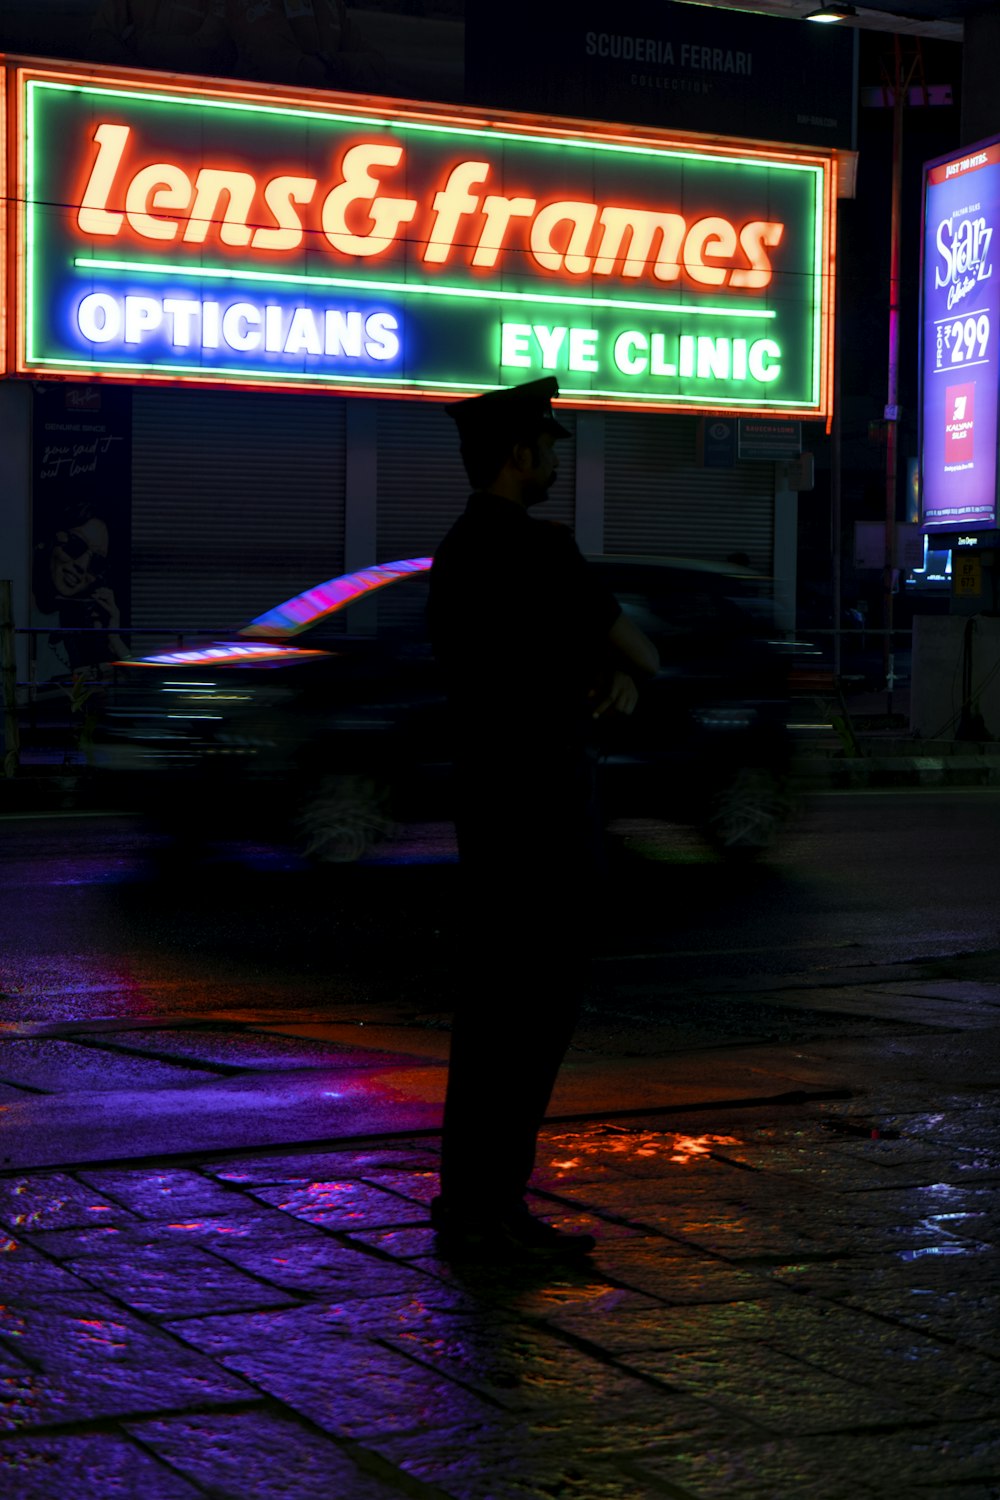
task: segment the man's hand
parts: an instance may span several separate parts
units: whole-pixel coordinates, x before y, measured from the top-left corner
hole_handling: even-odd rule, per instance
[[[590,696],[598,700],[593,712],[594,719],[598,719],[610,710],[624,714],[631,714],[636,706],[639,696],[638,690],[634,680],[629,674],[616,668],[612,673],[610,683],[602,696],[599,690],[594,690]]]

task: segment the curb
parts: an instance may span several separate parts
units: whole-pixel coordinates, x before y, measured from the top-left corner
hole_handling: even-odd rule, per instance
[[[803,756],[792,759],[791,776],[803,789],[845,789],[875,787],[1000,787],[1000,746],[990,747],[990,753],[957,753],[863,754],[857,757],[821,756]]]

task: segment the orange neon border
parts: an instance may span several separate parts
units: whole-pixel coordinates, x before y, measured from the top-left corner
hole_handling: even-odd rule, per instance
[[[119,83],[135,90],[191,96],[228,97],[252,103],[284,103],[332,113],[346,111],[384,121],[388,115],[430,124],[455,125],[534,134],[546,140],[566,139],[703,151],[705,155],[738,155],[750,160],[790,162],[821,169],[823,176],[819,397],[816,407],[787,408],[718,406],[619,399],[566,399],[562,404],[575,409],[656,411],[693,415],[761,416],[799,420],[824,420],[829,433],[832,420],[836,211],[839,150],[787,147],[754,139],[617,124],[599,124],[585,119],[457,105],[437,105],[382,96],[302,89],[289,85],[258,86],[229,79],[180,75],[103,65],[65,65],[51,59],[6,56],[3,71],[15,73],[7,156],[16,148],[16,296],[13,302],[16,337],[11,372],[21,377],[41,378],[25,361],[23,298],[25,293],[22,255],[26,186],[22,98],[27,78],[86,83]],[[55,374],[46,369],[44,379],[57,381],[276,390],[283,388],[270,381],[229,377],[175,376],[109,372],[92,373],[83,368],[77,373]],[[437,402],[454,399],[454,393],[390,390],[367,383],[329,385],[305,380],[293,389],[342,396],[376,396]]]

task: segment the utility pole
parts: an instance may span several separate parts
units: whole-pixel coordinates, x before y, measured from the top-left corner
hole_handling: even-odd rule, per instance
[[[900,226],[904,109],[913,79],[918,75],[927,103],[927,95],[920,38],[914,38],[914,54],[904,69],[901,37],[897,32],[893,37],[893,67],[891,81],[883,77],[883,86],[891,89],[893,128],[890,231],[889,318],[887,392],[884,418],[886,429],[886,466],[883,624],[884,628],[883,665],[887,698],[887,713],[891,715],[894,683],[893,614],[899,405],[898,394],[901,235]]]

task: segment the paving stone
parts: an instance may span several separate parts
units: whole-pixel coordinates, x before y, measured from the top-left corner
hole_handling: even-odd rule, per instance
[[[960,1256],[968,1258],[991,1248],[975,1236],[976,1222],[970,1218],[963,1222],[964,1233],[957,1232],[953,1221],[942,1222],[933,1218],[923,1218],[905,1222],[884,1223],[878,1226],[857,1226],[852,1230],[844,1225],[839,1233],[831,1234],[822,1241],[832,1256],[872,1257],[890,1261],[895,1259],[909,1261],[930,1257]]]
[[[450,1262],[439,1259],[413,1263],[427,1267],[436,1278],[474,1298],[478,1306],[517,1311],[518,1315],[530,1318],[546,1318],[555,1310],[583,1310],[630,1293],[604,1271],[596,1254],[579,1259],[556,1263],[517,1261],[506,1264]]]
[[[961,1215],[983,1215],[995,1202],[995,1188],[989,1184],[955,1186],[945,1183],[926,1183],[874,1193],[866,1192],[832,1195],[821,1204],[823,1221],[856,1229],[860,1227],[888,1229],[930,1220],[946,1225],[955,1224],[957,1233],[962,1233]]]
[[[795,1297],[726,1308],[674,1311],[674,1321],[667,1320],[658,1345],[697,1346],[700,1326],[706,1326],[722,1336],[766,1344],[828,1374],[877,1391],[891,1390],[915,1406],[924,1403],[939,1416],[972,1417],[1000,1412],[1000,1363],[994,1358],[976,1355],[875,1316],[866,1317],[835,1304]]]
[[[401,1260],[417,1262],[432,1274],[448,1274],[447,1265],[438,1252],[435,1232],[428,1222],[398,1229],[352,1230],[349,1234],[350,1241],[369,1246]],[[555,1214],[539,1212],[538,1216],[568,1232],[584,1232],[593,1234],[599,1243],[610,1240],[638,1237],[642,1231],[626,1226],[610,1225],[587,1212],[576,1213],[564,1212]],[[551,1211],[553,1205],[547,1202],[543,1207]],[[532,1205],[537,1213],[539,1208],[537,1203]]]
[[[645,1483],[632,1472],[624,1472],[618,1464],[577,1457],[543,1444],[533,1448],[518,1442],[510,1452],[483,1451],[481,1446],[465,1454],[446,1451],[406,1460],[406,1467],[420,1480],[434,1484],[454,1500],[548,1500],[553,1495],[586,1497],[590,1500],[662,1500],[663,1490],[657,1485]]]
[[[394,1347],[436,1370],[490,1396],[497,1403],[513,1411],[549,1410],[560,1405],[584,1408],[596,1402],[605,1413],[614,1405],[623,1410],[637,1403],[649,1390],[634,1375],[615,1366],[612,1362],[575,1349],[556,1330],[525,1327],[512,1319],[505,1320],[495,1314],[458,1317],[437,1313],[431,1321],[416,1322],[384,1337]]]
[[[816,1044],[799,1060],[758,1048],[711,1075],[734,1084],[773,1073],[775,1090],[857,1074],[857,1098],[815,1107],[551,1126],[542,1133],[532,1211],[600,1232],[596,1253],[577,1267],[460,1266],[437,1258],[427,1215],[439,1165],[436,1138],[214,1157],[196,1168],[138,1167],[38,1173],[0,1181],[0,1290],[0,1356],[0,1493],[20,1485],[4,1485],[3,1457],[49,1441],[40,1424],[89,1422],[101,1429],[54,1440],[99,1444],[63,1485],[58,1460],[36,1472],[61,1478],[51,1500],[132,1493],[144,1500],[200,1495],[392,1500],[430,1487],[453,1500],[664,1500],[1000,1500],[1000,1386],[995,1332],[1000,1311],[1000,1251],[994,1195],[1000,1176],[1000,1096],[994,1091],[927,1090],[940,1040],[886,1052],[868,1042]],[[215,1063],[295,1069],[302,1039],[271,1050],[265,1024],[250,1037],[229,1025],[182,1036],[174,1056],[208,1040]],[[947,1065],[976,1080],[989,1057],[990,1033],[980,1028]],[[140,1457],[132,1490],[122,1488],[114,1446]],[[707,1065],[703,1053],[676,1066],[686,1088]],[[248,1002],[234,982],[224,997],[236,1014]],[[882,986],[868,984],[857,1006],[877,1007]],[[157,1040],[122,1031],[130,1053]],[[195,1014],[194,991],[169,1003]],[[317,1058],[329,1042],[319,1034],[308,1040]]]
[[[32,1243],[58,1259],[71,1259],[105,1253],[105,1245],[143,1245],[160,1243],[226,1245],[240,1241],[262,1243],[272,1238],[279,1243],[284,1235],[306,1232],[305,1227],[290,1216],[235,1197],[228,1215],[198,1215],[156,1220],[129,1219],[103,1227],[31,1233]]]
[[[762,1216],[721,1212],[691,1216],[671,1210],[664,1214],[645,1211],[641,1216],[643,1225],[661,1230],[666,1234],[694,1248],[731,1261],[793,1260],[805,1253],[815,1253],[826,1247],[822,1238],[783,1224],[767,1222]],[[848,1248],[842,1239],[834,1242],[842,1249]]]
[[[915,1500],[996,1500],[1000,1490],[1000,1470],[994,1477],[982,1482],[962,1480],[960,1490],[956,1491],[956,1486],[951,1484],[931,1485],[922,1484],[912,1492]],[[896,1491],[886,1488],[878,1491],[881,1500],[893,1500]]]
[[[70,1293],[82,1290],[84,1284],[67,1270],[53,1262],[23,1242],[0,1232],[0,1300],[17,1303],[24,1298],[35,1298],[54,1292]]]
[[[973,1093],[955,1093],[936,1091],[934,1107],[929,1110],[923,1105],[904,1114],[899,1112],[893,1119],[907,1135],[939,1140],[963,1141],[971,1144],[996,1143],[995,1131],[1000,1123],[1000,1094],[994,1084],[991,1088],[980,1089]]]
[[[860,1294],[867,1295],[921,1293],[955,1289],[959,1285],[987,1288],[1000,1284],[1000,1248],[988,1245],[979,1248],[970,1242],[959,1247],[960,1254],[941,1254],[939,1245],[897,1248],[892,1255],[867,1253],[816,1262],[801,1261],[774,1268],[773,1275],[786,1286],[836,1299],[849,1299]]]
[[[255,1157],[240,1157],[202,1164],[201,1168],[207,1175],[238,1185],[293,1183],[306,1183],[319,1180],[364,1179],[371,1170],[405,1169],[411,1165],[418,1170],[436,1170],[437,1155],[428,1149],[399,1147],[362,1150],[342,1149],[323,1152],[262,1154]]]
[[[112,1092],[194,1086],[201,1081],[217,1081],[218,1073],[175,1066],[148,1058],[138,1058],[56,1038],[6,1039],[0,1051],[0,1078],[9,1083],[26,1085],[47,1093]]]
[[[272,1204],[291,1216],[332,1229],[344,1230],[402,1224],[427,1219],[427,1210],[421,1205],[363,1182],[334,1180],[320,1180],[301,1184],[283,1184],[253,1188],[253,1195],[261,1201]]]
[[[768,1281],[768,1268],[753,1265],[741,1266],[707,1256],[678,1256],[670,1242],[663,1242],[663,1248],[651,1241],[622,1241],[603,1246],[595,1258],[600,1267],[607,1275],[637,1291],[643,1292],[669,1303],[700,1303],[740,1301],[776,1293],[778,1287]]]
[[[763,1341],[773,1329],[778,1299],[730,1301],[692,1306],[670,1305],[639,1294],[619,1294],[619,1300],[579,1311],[553,1313],[549,1321],[567,1333],[594,1343],[614,1354],[670,1347],[690,1348],[729,1344],[736,1340]]]
[[[105,1433],[68,1436],[0,1439],[0,1489],[16,1500],[64,1500],[71,1495],[76,1500],[138,1500],[194,1500],[201,1492],[138,1445],[117,1433]]]
[[[598,1123],[567,1132],[543,1132],[539,1144],[539,1175],[552,1177],[558,1181],[574,1180],[583,1183],[625,1183],[646,1179],[663,1180],[665,1176],[672,1184],[684,1180],[685,1170],[696,1163],[703,1168],[714,1160],[713,1153],[728,1152],[737,1139],[722,1131],[701,1132],[698,1136],[672,1129],[616,1126]]]
[[[1000,1423],[1000,1365],[989,1356],[963,1352],[908,1331],[894,1330],[873,1320],[870,1327],[860,1326],[857,1320],[845,1319],[839,1335],[813,1336],[808,1342],[779,1331],[768,1343],[818,1369],[876,1393],[890,1391],[913,1408],[923,1408],[931,1420],[980,1418]]]
[[[431,1200],[440,1190],[439,1175],[436,1169],[425,1170],[385,1169],[371,1168],[364,1171],[364,1180],[371,1185],[384,1188],[428,1207]]]
[[[987,1286],[966,1288],[947,1285],[938,1287],[909,1287],[883,1291],[859,1291],[843,1298],[845,1305],[943,1340],[956,1347],[996,1354],[997,1347],[996,1331],[1000,1326],[1000,1293]]]
[[[491,1403],[371,1339],[327,1336],[309,1342],[301,1341],[293,1347],[272,1344],[265,1348],[222,1356],[225,1366],[328,1432],[341,1437],[364,1440],[379,1434],[465,1424],[484,1424],[496,1415]]]
[[[374,1438],[371,1445],[410,1474],[457,1500],[551,1500],[554,1495],[588,1500],[661,1500],[665,1492],[655,1479],[642,1477],[637,1462],[648,1446],[651,1432],[682,1431],[689,1442],[711,1444],[725,1430],[716,1412],[691,1402],[672,1406],[664,1400],[657,1425],[643,1419],[630,1425],[616,1413],[608,1416],[593,1408],[589,1423],[575,1406],[566,1423],[493,1418],[479,1426]]]
[[[738,1169],[710,1161],[707,1165],[700,1163],[692,1171],[678,1169],[676,1179],[663,1169],[648,1176],[631,1176],[619,1175],[581,1184],[577,1192],[571,1179],[558,1188],[559,1194],[577,1196],[591,1206],[631,1219],[641,1219],[645,1213],[659,1206],[665,1209],[681,1203],[695,1201],[718,1201],[729,1193],[738,1197],[746,1186]]]
[[[127,1246],[122,1253],[96,1256],[69,1263],[83,1283],[109,1294],[137,1312],[159,1318],[173,1318],[292,1303],[294,1298],[196,1247],[148,1246]]]
[[[262,1410],[191,1417],[171,1417],[127,1424],[127,1430],[173,1466],[218,1500],[285,1500],[338,1500],[399,1500],[400,1491],[392,1484],[365,1472],[332,1441],[288,1419]]]
[[[626,1223],[598,1213],[583,1201],[574,1204],[570,1188],[556,1203],[548,1197],[529,1190],[526,1200],[531,1211],[535,1216],[566,1232],[576,1233],[581,1232],[589,1233],[601,1244],[605,1242],[646,1237],[646,1231],[641,1225]]]
[[[182,1058],[212,1067],[235,1068],[256,1071],[286,1071],[298,1068],[343,1068],[386,1067],[398,1063],[412,1064],[412,1056],[349,1046],[330,1041],[317,1041],[292,1037],[275,1032],[230,1027],[195,1025],[169,1030],[161,1028],[145,1028],[101,1034],[102,1043],[116,1046],[134,1053]]]
[[[293,1363],[305,1351],[328,1343],[335,1344],[351,1338],[359,1340],[397,1336],[406,1331],[431,1327],[447,1313],[475,1316],[481,1312],[479,1306],[463,1289],[449,1287],[428,1278],[420,1292],[362,1298],[351,1298],[291,1308],[207,1316],[178,1321],[168,1325],[182,1340],[216,1359],[237,1353],[282,1350]]]
[[[692,1451],[661,1455],[639,1455],[636,1467],[653,1483],[670,1484],[670,1493],[706,1500],[769,1500],[863,1500],[873,1500],[879,1492],[869,1486],[864,1475],[860,1474],[849,1444],[842,1444],[839,1450],[826,1453],[822,1460],[812,1451],[795,1444],[754,1442],[736,1449],[723,1437],[719,1444],[707,1452]],[[892,1500],[901,1500],[898,1490]]]
[[[223,1214],[238,1211],[241,1204],[249,1211],[257,1207],[252,1201],[195,1171],[177,1169],[159,1170],[143,1168],[83,1170],[75,1174],[78,1178],[141,1217],[159,1219],[172,1215]]]
[[[768,1434],[756,1424],[720,1410],[715,1404],[686,1394],[648,1386],[641,1394],[630,1394],[627,1405],[616,1399],[605,1404],[545,1406],[541,1404],[523,1417],[529,1431],[548,1440],[561,1442],[575,1457],[621,1457],[634,1463],[650,1451],[661,1452],[679,1447],[705,1449],[723,1443],[752,1445],[764,1439]]]
[[[297,1236],[293,1229],[278,1242],[270,1235],[264,1243],[215,1241],[213,1253],[279,1288],[326,1297],[369,1296],[418,1291],[426,1285],[427,1277],[424,1272],[401,1265],[393,1265],[363,1251],[338,1242],[323,1233],[308,1235],[308,1229],[303,1225],[303,1233]]]
[[[732,1342],[699,1348],[638,1351],[623,1357],[628,1367],[663,1382],[669,1388],[695,1395],[740,1418],[756,1422],[777,1433],[800,1435],[915,1421],[919,1408],[892,1392],[876,1392],[869,1388],[860,1388],[759,1343]]]
[[[1000,1429],[974,1423],[946,1428],[925,1422],[875,1435],[858,1430],[829,1436],[785,1437],[778,1441],[744,1445],[721,1443],[714,1451],[648,1456],[640,1461],[642,1470],[704,1500],[774,1500],[774,1496],[821,1496],[823,1500],[852,1500],[853,1495],[872,1496],[882,1500],[923,1500],[938,1487],[951,1500],[963,1499],[985,1481],[988,1500],[996,1500],[1000,1470]]]
[[[11,1228],[22,1233],[76,1226],[98,1225],[132,1219],[129,1211],[86,1184],[65,1172],[21,1176],[0,1181],[0,1220]]]
[[[351,1242],[370,1247],[401,1261],[419,1261],[432,1270],[437,1257],[435,1247],[436,1237],[430,1223],[398,1229],[352,1230],[348,1237]]]
[[[108,1299],[92,1293],[85,1297],[52,1295],[34,1307],[0,1308],[0,1336],[30,1368],[5,1378],[0,1403],[0,1427],[14,1430],[145,1411],[164,1410],[244,1399],[248,1393],[245,1385],[234,1376],[136,1319]]]

